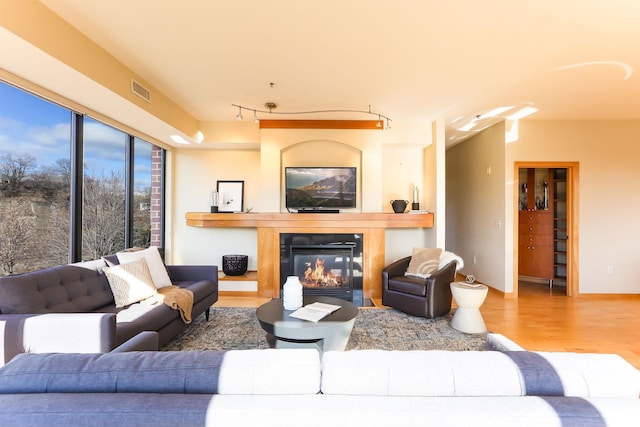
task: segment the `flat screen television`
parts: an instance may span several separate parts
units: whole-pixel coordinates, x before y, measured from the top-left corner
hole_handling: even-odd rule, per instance
[[[285,167],[285,183],[286,197],[285,204],[288,209],[319,209],[356,208],[356,177],[357,167]]]

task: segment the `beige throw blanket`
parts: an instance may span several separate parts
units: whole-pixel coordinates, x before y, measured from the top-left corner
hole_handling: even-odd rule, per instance
[[[171,308],[179,310],[182,320],[188,324],[192,321],[191,317],[194,299],[193,292],[187,289],[184,289],[177,286],[169,286],[158,289],[159,299]]]

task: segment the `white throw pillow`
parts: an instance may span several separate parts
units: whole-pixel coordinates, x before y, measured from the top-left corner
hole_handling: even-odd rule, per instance
[[[136,261],[112,267],[105,267],[104,270],[114,297],[115,303],[117,308],[121,308],[148,298],[156,294],[157,292],[150,275],[145,259],[141,259]]]
[[[413,276],[423,278],[429,277],[433,272],[437,271],[442,250],[441,248],[418,248],[414,247],[409,265],[405,274],[405,276]]]
[[[153,283],[157,289],[173,285],[171,281],[157,247],[151,245],[149,248],[142,250],[130,252],[120,252],[116,253],[119,263],[124,264],[138,260],[142,258],[146,260]]]

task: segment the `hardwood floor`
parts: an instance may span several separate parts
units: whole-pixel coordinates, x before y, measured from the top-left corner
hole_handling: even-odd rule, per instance
[[[488,329],[492,332],[502,334],[529,350],[582,352],[595,353],[612,353],[619,354],[640,370],[640,295],[583,295],[571,297],[564,296],[564,288],[558,286],[551,289],[545,284],[526,283],[521,282],[519,288],[519,299],[505,298],[502,293],[491,288],[481,310]],[[256,307],[269,300],[268,298],[233,296],[221,296],[215,306],[241,306]]]
[[[616,353],[640,369],[640,295],[580,295],[568,298],[564,293],[566,288],[558,287],[551,289],[545,284],[537,284],[520,282],[518,299],[505,299],[502,293],[491,289],[486,300],[481,309],[487,327],[490,331],[502,334],[529,350],[584,352],[599,353]]]

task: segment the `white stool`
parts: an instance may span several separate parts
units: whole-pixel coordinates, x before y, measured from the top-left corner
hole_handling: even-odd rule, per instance
[[[456,302],[458,307],[451,321],[451,326],[455,329],[467,333],[483,333],[487,331],[484,321],[480,312],[479,307],[483,304],[488,292],[488,286],[481,284],[470,284],[462,282],[451,282],[450,286],[452,294]]]

